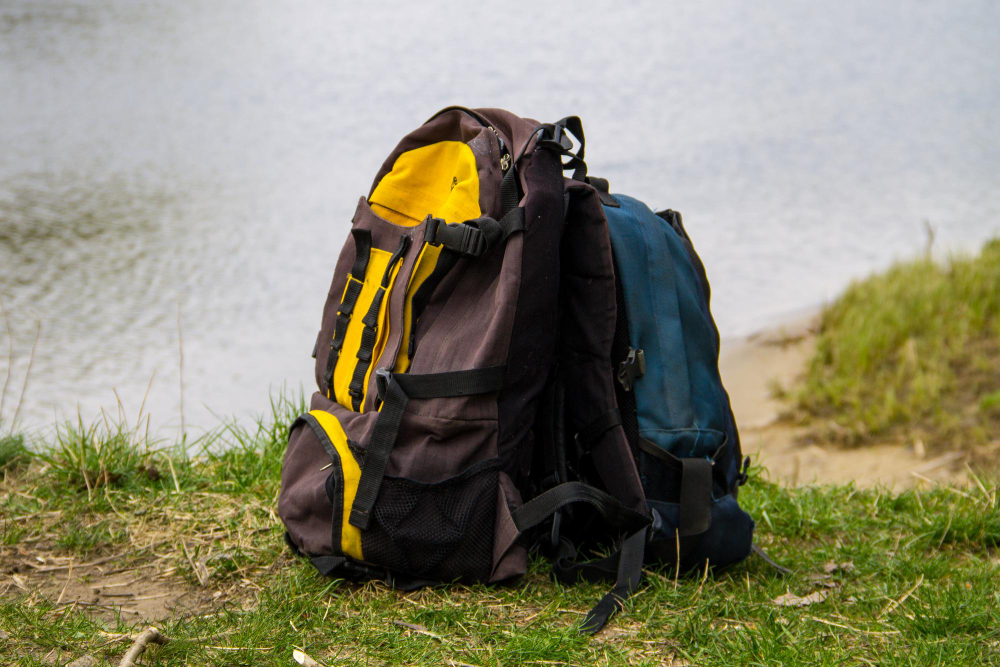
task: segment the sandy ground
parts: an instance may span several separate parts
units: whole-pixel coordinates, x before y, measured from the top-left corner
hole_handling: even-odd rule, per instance
[[[801,373],[814,347],[815,313],[794,318],[783,324],[741,340],[723,341],[720,363],[723,380],[730,395],[740,432],[744,453],[765,466],[772,480],[793,485],[814,482],[844,483],[853,480],[860,486],[882,485],[895,489],[941,481],[960,481],[965,479],[965,457],[957,452],[929,458],[908,446],[886,443],[851,449],[798,442],[803,430],[779,419],[782,404],[773,398],[771,389],[775,381],[788,388]]]

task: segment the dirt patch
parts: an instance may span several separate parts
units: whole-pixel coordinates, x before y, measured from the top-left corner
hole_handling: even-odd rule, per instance
[[[112,622],[119,614],[126,623],[152,623],[170,618],[210,613],[235,597],[245,597],[245,590],[229,590],[221,586],[202,586],[191,584],[173,568],[159,571],[163,564],[154,560],[123,565],[128,558],[125,553],[93,558],[70,557],[18,548],[12,553],[8,551],[0,576],[0,595],[21,595],[30,601],[43,599],[55,604],[58,609],[80,609],[97,618]]]
[[[930,457],[922,449],[890,442],[848,449],[832,443],[804,443],[808,430],[780,419],[784,406],[774,395],[774,386],[790,387],[800,376],[814,349],[816,317],[815,313],[741,340],[724,342],[720,362],[722,376],[728,390],[739,427],[744,453],[767,468],[771,479],[793,485],[812,482],[843,483],[853,481],[862,487],[881,485],[896,489],[904,488],[929,481],[957,482],[966,480],[965,465],[970,457],[958,451]]]

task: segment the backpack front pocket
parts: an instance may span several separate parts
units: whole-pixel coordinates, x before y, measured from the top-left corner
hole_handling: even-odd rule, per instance
[[[384,477],[373,511],[373,521],[361,537],[363,552],[369,560],[392,571],[423,579],[438,581],[486,581],[490,576],[493,564],[493,542],[497,503],[498,465],[496,459],[473,465],[461,474],[438,483],[424,483],[399,477]]]
[[[299,417],[291,428],[286,462],[283,471],[283,484],[279,504],[279,510],[293,540],[303,552],[313,555],[344,555],[363,561],[361,532],[347,521],[357,491],[360,469],[345,432],[338,419],[327,411],[314,410]]]

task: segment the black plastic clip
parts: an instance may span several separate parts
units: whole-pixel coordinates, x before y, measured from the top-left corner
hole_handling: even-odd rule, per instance
[[[375,370],[376,388],[376,409],[380,406],[388,389],[388,384],[392,374],[388,369],[380,368]]]
[[[582,123],[578,117],[570,116],[553,123],[540,125],[537,147],[549,149],[569,158],[563,162],[563,170],[573,170],[572,180],[585,181],[587,169],[584,159],[585,141]],[[574,139],[577,141],[578,149],[573,153]]]
[[[487,249],[487,244],[485,236],[479,228],[464,223],[450,224],[439,218],[429,217],[427,224],[427,229],[425,237],[426,242],[433,245],[441,245],[465,255],[480,257]]]
[[[543,128],[537,144],[540,147],[552,149],[562,153],[568,153],[574,147],[574,143],[563,125],[559,124],[548,124],[541,127]]]
[[[619,365],[617,376],[618,380],[626,391],[631,391],[636,379],[644,375],[646,368],[644,353],[642,349],[637,349],[630,348],[627,357]]]

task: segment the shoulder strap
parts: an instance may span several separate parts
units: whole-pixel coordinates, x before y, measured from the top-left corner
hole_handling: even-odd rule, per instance
[[[624,601],[636,591],[641,580],[647,533],[652,517],[626,506],[609,494],[582,482],[575,481],[561,484],[541,494],[512,512],[512,518],[517,529],[522,533],[539,524],[565,507],[574,503],[585,503],[595,508],[608,523],[629,533],[618,550],[609,557],[594,561],[576,562],[576,547],[566,538],[560,539],[553,565],[553,574],[559,581],[570,583],[580,578],[592,582],[615,581],[615,586],[588,613],[581,627],[581,633],[594,634],[602,629],[612,615],[621,608]]]

